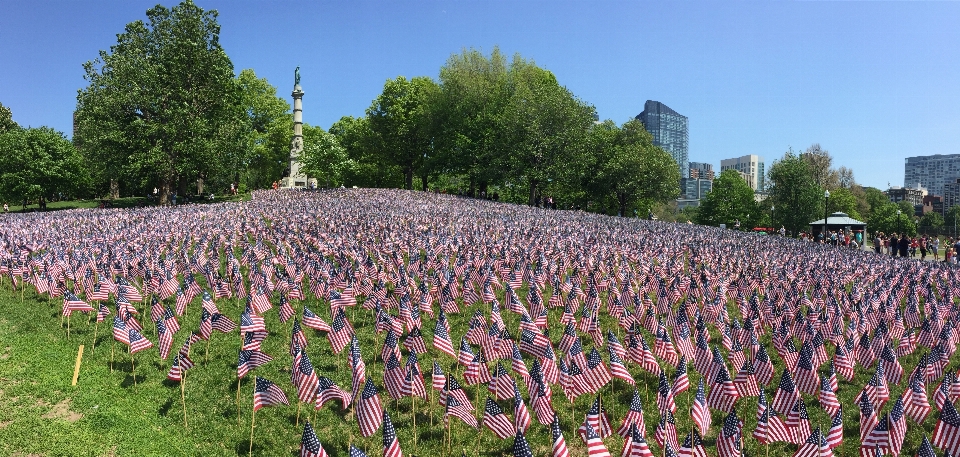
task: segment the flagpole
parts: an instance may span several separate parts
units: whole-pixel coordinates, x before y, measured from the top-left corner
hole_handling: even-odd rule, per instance
[[[255,419],[256,409],[254,408],[252,415],[251,423],[250,440],[248,456],[252,456],[253,439],[254,433],[254,429]]]
[[[135,387],[135,391],[137,388],[137,384],[135,370],[134,354],[132,351],[132,345],[128,347],[128,353],[130,354],[131,360],[131,373],[133,377]]]
[[[240,389],[241,379],[242,378],[238,377],[237,386],[237,392],[236,397],[237,401],[238,419],[238,423],[239,425],[241,421],[240,402]]]
[[[112,339],[110,364],[111,374],[113,371],[113,365],[115,349],[116,338]]]
[[[95,324],[95,329],[91,351],[91,355],[94,352],[97,339],[97,334],[98,330],[99,320],[97,320]]]
[[[299,420],[302,403],[303,402],[298,400],[298,406],[296,420],[296,426],[300,425],[299,424]]]
[[[417,434],[418,436],[416,421],[416,395],[411,395],[412,407],[413,436],[414,444],[414,455],[416,455],[418,450],[417,441]]]
[[[70,337],[70,333],[71,323],[72,311],[71,313],[67,315],[67,338],[69,341]]]
[[[185,391],[184,387],[185,377],[185,371],[182,370],[181,373],[180,385],[182,405],[183,409],[184,421],[184,425],[185,429],[188,428],[187,421],[187,416],[185,400]]]

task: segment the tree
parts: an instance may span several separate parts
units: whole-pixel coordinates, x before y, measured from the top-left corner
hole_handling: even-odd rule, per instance
[[[77,119],[77,144],[91,161],[98,163],[103,171],[99,178],[120,178],[142,187],[152,182],[159,184],[162,204],[177,185],[182,193],[193,179],[232,179],[240,166],[243,152],[243,139],[250,129],[242,105],[242,93],[233,73],[233,66],[219,42],[220,28],[215,10],[205,11],[187,0],[171,9],[158,5],[147,11],[147,22],[138,20],[127,25],[109,51],[101,51],[98,59],[84,63],[85,77],[89,85],[78,92]]]
[[[651,135],[638,120],[632,119],[618,129],[610,123],[604,123],[597,127],[592,137],[595,142],[594,146],[602,149],[596,152],[601,159],[596,170],[598,193],[601,198],[608,195],[614,199],[618,215],[627,216],[641,205],[648,209],[651,203],[664,201],[676,197],[679,192],[679,168],[672,156],[653,144]]]
[[[697,214],[697,223],[704,225],[715,225],[725,224],[729,228],[733,228],[738,220],[742,229],[750,229],[756,226],[756,222],[761,219],[761,210],[755,200],[753,191],[739,173],[734,170],[724,170],[714,182],[712,190],[702,201]]]
[[[945,213],[944,218],[944,226],[948,228],[955,238],[957,235],[957,228],[960,227],[960,206],[954,205],[948,209]]]
[[[379,137],[371,130],[369,120],[365,117],[357,118],[350,116],[344,116],[332,125],[329,131],[336,138],[339,145],[344,148],[348,158],[352,161],[354,167],[343,170],[343,180],[346,185],[355,185],[361,187],[402,187],[404,183],[400,168],[387,162],[382,158]]]
[[[917,226],[914,221],[913,214],[913,209],[911,205],[908,212],[904,211],[904,208],[897,204],[887,201],[874,209],[868,228],[872,231],[878,231],[886,234],[897,233],[902,233],[915,237]],[[901,214],[896,214],[899,209]]]
[[[10,131],[14,130],[19,129],[19,125],[12,119],[12,111],[7,107],[0,103],[0,134]]]
[[[792,151],[787,151],[781,159],[773,163],[768,172],[768,198],[766,202],[777,208],[773,217],[775,226],[782,225],[795,235],[809,228],[809,222],[822,218],[823,208],[823,189],[816,184],[810,174],[809,167],[806,161],[794,155]]]
[[[938,213],[932,211],[922,215],[924,216],[920,219],[919,228],[925,232],[931,232],[935,234],[944,227],[945,223],[944,218]]]
[[[438,92],[438,87],[431,79],[424,77],[416,77],[410,80],[401,76],[386,82],[382,93],[375,100],[367,112],[370,128],[379,138],[378,145],[385,160],[389,163],[397,166],[402,170],[406,189],[413,189],[413,175],[423,167],[425,159],[432,151],[433,140],[431,102]]]
[[[309,176],[314,177],[321,183],[327,187],[331,187],[342,184],[344,173],[353,168],[353,161],[349,158],[345,149],[340,144],[335,136],[325,131],[321,128],[304,125],[304,149],[299,158],[302,164],[302,170]]]
[[[283,177],[284,171],[289,166],[290,144],[292,133],[292,117],[289,102],[277,96],[277,89],[264,78],[258,78],[252,69],[243,69],[236,79],[240,89],[242,107],[246,115],[250,128],[245,138],[242,165],[246,187],[252,189],[267,188]]]
[[[823,149],[817,142],[805,150],[800,157],[807,165],[811,178],[816,185],[823,189],[833,190],[841,187],[840,183],[841,181],[839,172],[831,168],[832,162],[832,158],[828,151]],[[848,178],[852,179],[852,175]]]
[[[854,219],[863,220],[857,206],[857,200],[851,189],[845,188],[840,188],[831,192],[829,200],[829,207],[827,213],[842,212],[847,214]]]
[[[61,133],[49,128],[40,128],[16,129],[0,134],[0,196],[4,201],[25,202],[32,199],[40,199],[49,200],[53,197],[68,197],[85,196],[89,180],[89,176],[83,159],[71,142]]]

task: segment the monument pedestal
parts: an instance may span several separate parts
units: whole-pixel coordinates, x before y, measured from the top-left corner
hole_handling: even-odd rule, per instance
[[[289,189],[294,188],[307,188],[311,186],[316,187],[316,179],[311,179],[301,172],[301,164],[299,160],[299,155],[303,152],[302,117],[302,98],[304,93],[299,83],[299,66],[296,72],[295,85],[292,93],[293,101],[293,119],[294,121],[289,160],[289,176],[281,179],[280,187]]]

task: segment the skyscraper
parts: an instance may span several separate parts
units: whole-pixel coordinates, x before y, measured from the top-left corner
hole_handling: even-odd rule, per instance
[[[635,118],[642,122],[645,127],[653,136],[653,143],[668,152],[678,164],[682,178],[689,178],[688,159],[688,118],[676,112],[660,102],[647,100],[644,106],[644,110]]]
[[[763,191],[765,186],[764,180],[765,174],[765,167],[762,157],[755,155],[746,155],[740,157],[721,160],[721,172],[730,169],[738,171],[744,174],[749,185],[754,191]]]
[[[936,155],[909,157],[905,159],[904,186],[921,185],[928,190],[930,195],[944,195],[944,185],[948,183],[954,183],[956,178],[960,177],[960,154],[951,154],[941,155]]]

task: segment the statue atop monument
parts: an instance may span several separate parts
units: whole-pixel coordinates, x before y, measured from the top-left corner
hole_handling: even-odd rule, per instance
[[[299,66],[297,66],[295,70],[295,86],[298,86],[300,83],[300,75]]]

